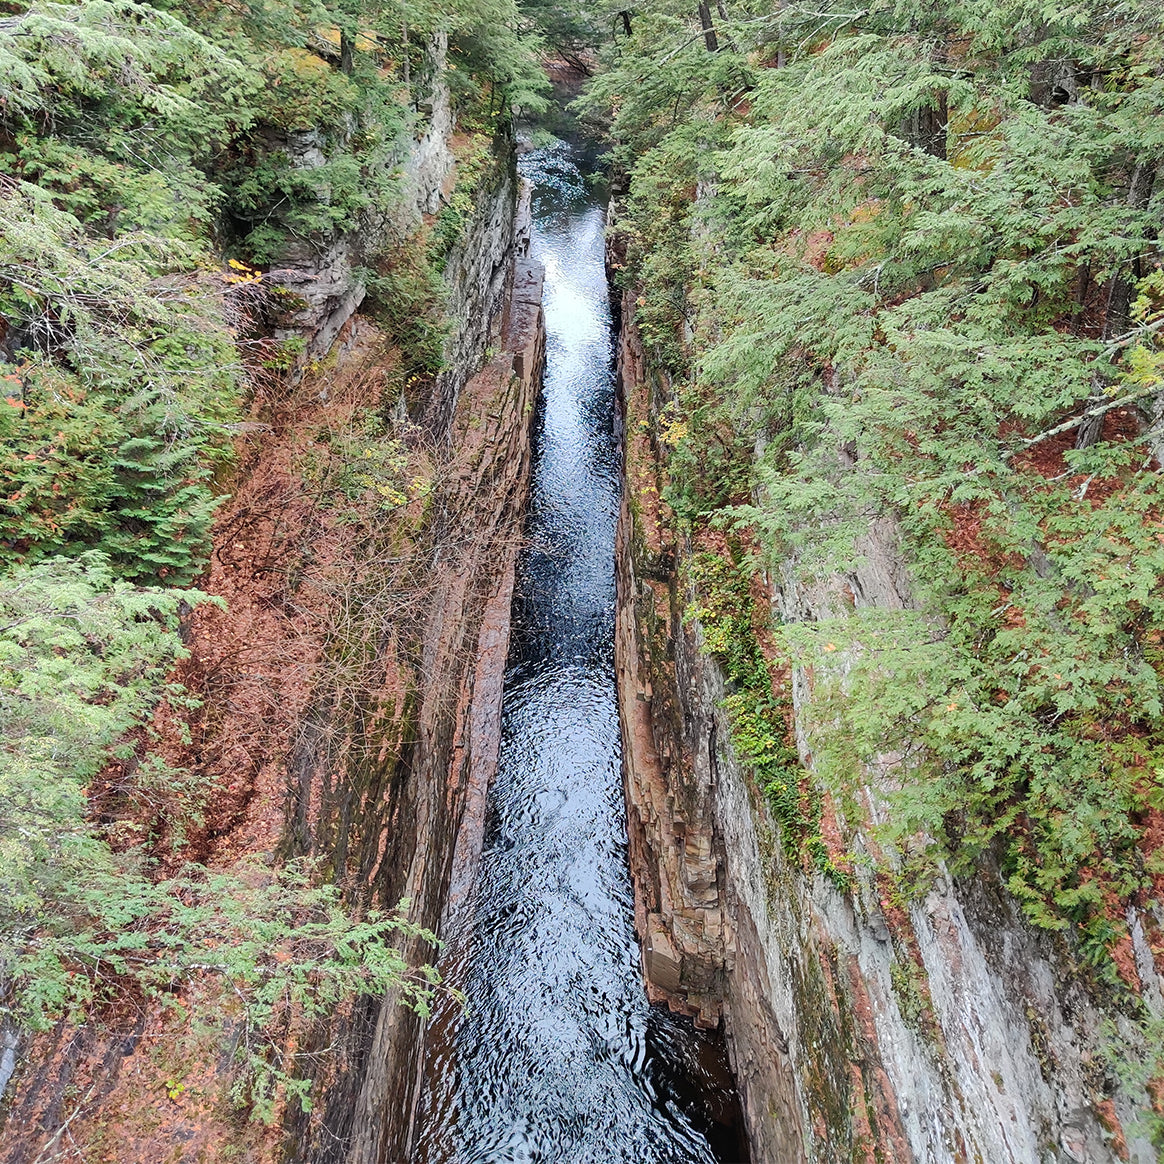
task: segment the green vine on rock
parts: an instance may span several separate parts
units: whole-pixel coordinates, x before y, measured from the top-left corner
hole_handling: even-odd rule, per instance
[[[458,152],[456,176],[453,188],[437,215],[433,224],[427,249],[428,260],[435,268],[443,265],[453,248],[462,237],[476,209],[476,195],[493,158],[490,139],[479,134],[473,136],[465,148]]]

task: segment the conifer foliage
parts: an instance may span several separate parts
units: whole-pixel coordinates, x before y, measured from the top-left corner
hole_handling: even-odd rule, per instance
[[[435,65],[426,47],[438,32],[447,37],[459,102],[475,115],[484,102],[494,121],[539,100],[536,66],[512,0],[467,0],[455,5],[257,3],[230,8],[81,0],[73,4],[36,3],[0,20],[0,354],[4,388],[0,560],[27,561],[71,547],[100,549],[125,577],[171,585],[192,582],[204,564],[215,501],[211,473],[225,456],[246,387],[246,296],[263,277],[251,264],[275,263],[294,246],[324,249],[374,207],[382,215],[396,196],[396,177]],[[309,135],[319,164],[295,165],[294,140]],[[235,271],[222,268],[223,251],[234,256]]]
[[[668,1],[643,7],[590,90],[590,107],[608,120],[630,182],[622,224],[640,328],[656,365],[670,374],[682,436],[670,452],[671,503],[680,521],[730,523],[759,541],[766,563],[787,581],[838,580],[831,616],[783,628],[784,649],[817,677],[806,720],[816,770],[859,824],[858,793],[878,757],[893,756],[886,851],[899,854],[906,882],[922,886],[938,857],[962,874],[994,861],[1032,923],[1063,934],[1095,975],[1124,990],[1111,955],[1124,935],[1126,904],[1158,900],[1164,863],[1150,841],[1164,807],[1161,642],[1164,635],[1164,488],[1161,483],[1164,287],[1158,238],[1164,206],[1164,28],[1153,4],[759,4],[719,3],[717,19]],[[906,559],[910,589],[903,611],[867,607],[854,583],[874,528]]]
[[[150,721],[163,698],[173,710],[197,705],[168,675],[184,656],[181,619],[208,597],[191,588],[206,568],[213,520],[255,376],[281,370],[268,334],[295,306],[264,269],[294,253],[322,253],[369,222],[391,218],[402,163],[429,125],[435,69],[443,69],[463,126],[487,138],[520,107],[542,101],[535,38],[511,0],[246,0],[239,4],[129,0],[15,0],[0,9],[0,731],[0,1026],[38,1030],[61,1019],[91,1023],[128,998],[179,1002],[191,981],[217,979],[241,1040],[240,1102],[265,1119],[287,1098],[310,1102],[280,1039],[360,993],[394,993],[414,1008],[427,1005],[433,976],[406,965],[396,947],[432,939],[396,915],[352,906],[308,864],[212,870],[182,862],[183,831],[201,823],[216,790],[204,774],[172,769],[156,754]],[[426,344],[403,360],[439,364],[439,344],[420,328]],[[93,793],[111,766],[126,775],[103,803]]]

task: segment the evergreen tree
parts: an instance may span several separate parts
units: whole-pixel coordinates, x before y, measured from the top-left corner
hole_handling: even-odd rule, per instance
[[[917,610],[853,611],[831,622],[785,627],[785,648],[819,677],[808,721],[816,770],[859,820],[856,793],[875,755],[904,754],[887,834],[920,884],[934,855],[967,872],[989,854],[1033,923],[1069,932],[1095,973],[1119,986],[1109,954],[1123,930],[1123,905],[1152,896],[1162,857],[1150,851],[1142,823],[1164,806],[1160,645],[1164,627],[1159,421],[1164,409],[1159,332],[1164,303],[1159,267],[1164,43],[1158,10],[1145,4],[737,5],[716,12],[663,2],[636,13],[634,35],[611,49],[588,103],[607,118],[631,184],[622,226],[639,325],[654,360],[674,382],[670,502],[683,522],[733,522],[804,579],[852,575],[872,521],[890,521],[900,535]]]

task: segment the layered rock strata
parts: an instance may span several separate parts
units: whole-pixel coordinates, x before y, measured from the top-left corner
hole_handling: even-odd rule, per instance
[[[1086,984],[1063,943],[1028,926],[991,868],[961,882],[942,875],[920,898],[901,899],[873,872],[876,849],[861,829],[849,829],[843,840],[856,856],[855,888],[848,894],[785,858],[777,825],[750,771],[733,753],[722,674],[700,647],[699,625],[683,617],[690,600],[677,581],[691,547],[678,540],[658,499],[665,482],[653,431],[670,386],[646,366],[633,322],[634,300],[626,295],[618,361],[628,436],[618,547],[617,668],[624,727],[626,793],[644,973],[650,994],[708,1026],[722,1018],[756,1163],[860,1161],[1014,1164],[1133,1161],[1144,1164],[1157,1158],[1139,1119],[1150,1098],[1130,1085],[1116,1084],[1103,1059],[1113,1046],[1132,1059],[1142,1052],[1139,1033],[1119,1007]],[[775,621],[811,620],[835,613],[840,601],[893,608],[909,603],[907,577],[890,524],[870,528],[861,563],[850,575],[808,591],[793,580],[791,569],[765,586]],[[1129,920],[1145,1005],[1160,1010],[1160,983],[1140,919]],[[798,718],[813,696],[812,675],[794,671],[790,681]],[[882,813],[874,770],[864,797],[870,820]],[[802,737],[800,758],[811,775],[812,761]]]
[[[419,671],[422,676],[410,748],[385,793],[388,799],[381,813],[387,836],[370,838],[377,847],[375,889],[382,902],[410,901],[409,918],[439,933],[450,894],[460,895],[473,880],[482,843],[486,797],[498,757],[503,676],[508,649],[515,570],[530,479],[532,423],[544,360],[545,339],[541,305],[542,267],[524,257],[525,245],[521,240],[511,252],[505,307],[495,333],[500,350],[460,391],[450,431],[455,457],[439,502],[442,526],[456,534],[440,543],[448,547],[434,567],[436,584],[416,618],[422,622]],[[410,1159],[413,1121],[421,1083],[422,1023],[418,1015],[391,996],[378,1001],[344,1032],[346,1069],[329,1085],[323,1120],[298,1138],[295,1160],[380,1164]],[[406,953],[417,964],[432,955],[419,943]]]

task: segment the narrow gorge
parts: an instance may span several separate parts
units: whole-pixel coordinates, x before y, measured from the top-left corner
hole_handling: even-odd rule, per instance
[[[627,874],[617,704],[612,664],[614,609],[613,545],[620,479],[613,384],[612,336],[604,262],[605,211],[590,192],[579,151],[561,145],[524,155],[520,169],[533,183],[532,257],[544,265],[548,343],[545,383],[536,425],[533,488],[515,612],[516,631],[506,686],[500,764],[491,789],[489,822],[481,872],[442,930],[450,944],[441,964],[443,979],[469,999],[467,1014],[451,1000],[427,1034],[430,1084],[417,1148],[407,1158],[428,1161],[523,1159],[686,1161],[741,1160],[729,1084],[712,1072],[718,1047],[648,1006],[639,972]]]
[[[11,1164],[1149,1164],[1164,1154],[1164,24],[1151,4],[988,3],[623,0],[206,0],[10,0],[0,16],[0,1158]]]

